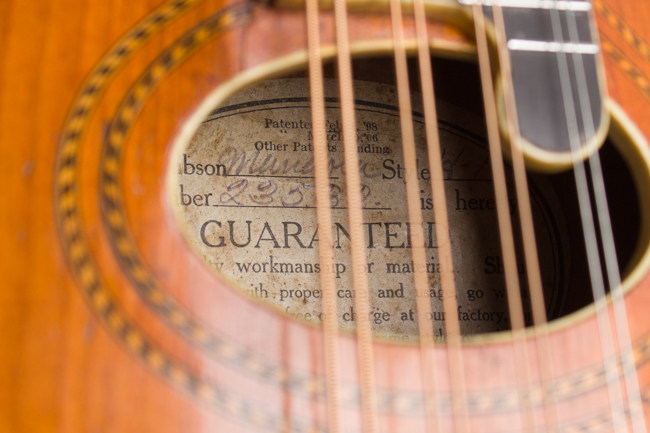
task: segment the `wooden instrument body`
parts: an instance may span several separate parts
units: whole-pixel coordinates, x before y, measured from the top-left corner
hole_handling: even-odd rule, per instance
[[[4,188],[1,218],[3,291],[0,312],[0,430],[16,432],[121,431],[301,431],[325,429],[323,339],[319,329],[276,313],[229,288],[189,249],[175,221],[165,192],[170,150],[186,121],[218,86],[269,71],[268,62],[306,50],[305,21],[301,11],[278,10],[258,4],[194,0],[140,4],[118,0],[98,3],[68,0],[56,3],[9,1],[0,6],[0,54],[2,58],[0,128]],[[650,128],[645,119],[650,110],[650,37],[648,5],[597,1],[595,6],[601,37],[610,97],[620,105],[647,138]],[[602,372],[598,333],[593,310],[586,309],[554,327],[550,337],[554,374],[560,383],[559,416],[569,426],[590,425],[588,432],[606,428],[607,395]],[[477,431],[516,431],[517,419],[515,368],[511,344],[501,337],[471,343],[463,349],[472,426]],[[386,431],[419,431],[424,427],[418,394],[422,386],[417,344],[376,343],[375,352],[381,423]],[[645,310],[650,303],[650,276],[637,272],[626,299],[643,397],[650,398],[650,320]],[[351,432],[359,429],[356,350],[353,335],[341,336],[344,417]],[[366,41],[390,40],[390,18],[381,14],[350,14],[351,40],[361,48]],[[473,43],[451,25],[438,21],[429,26],[434,48],[449,53],[472,54]],[[440,393],[449,396],[445,349],[435,352]],[[333,16],[322,14],[323,44],[333,43]],[[539,378],[533,339],[528,343],[534,378]],[[404,28],[411,37],[415,29],[408,21]]]

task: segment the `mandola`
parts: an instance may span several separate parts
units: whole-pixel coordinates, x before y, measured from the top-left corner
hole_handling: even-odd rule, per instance
[[[646,432],[650,401],[650,158],[648,114],[650,110],[650,6],[612,0],[348,0],[219,1],[215,0],[8,2],[0,3],[0,126],[4,189],[2,210],[3,282],[0,312],[0,431],[15,432],[530,432]]]

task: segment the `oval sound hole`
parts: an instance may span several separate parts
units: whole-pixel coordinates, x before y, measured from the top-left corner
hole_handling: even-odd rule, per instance
[[[386,58],[355,60],[355,90],[357,125],[357,150],[360,162],[364,219],[363,227],[351,227],[348,222],[342,139],[336,80],[326,79],[327,132],[330,173],[330,202],[333,214],[334,266],[327,270],[318,261],[319,232],[316,219],[311,118],[308,81],[304,73],[256,83],[231,96],[204,120],[189,143],[176,153],[173,197],[188,241],[209,265],[233,282],[234,287],[286,314],[317,325],[321,323],[320,273],[329,271],[336,276],[339,322],[342,329],[353,330],[357,320],[371,320],[375,334],[383,339],[408,340],[418,335],[410,236],[404,179],[404,166],[392,62]],[[432,304],[431,322],[438,336],[444,335],[445,314],[457,314],[465,335],[506,330],[510,327],[493,189],[478,75],[476,64],[434,58],[434,66],[445,184],[449,218],[447,223],[433,220],[430,176],[420,98],[415,86],[413,99],[421,209],[423,214],[429,286],[426,293]],[[572,172],[549,176],[529,175],[536,234],[548,315],[553,320],[592,302]],[[602,149],[612,205],[612,216],[622,269],[631,258],[640,229],[634,184],[622,159],[609,144]],[[370,317],[358,317],[355,311],[349,234],[353,229],[364,232],[371,303]],[[457,288],[458,312],[443,312],[436,225],[441,223],[449,226]],[[508,168],[509,210],[514,220],[524,312],[528,324],[532,323],[512,176]],[[418,83],[416,64],[411,64],[411,83]],[[326,67],[326,76],[335,77],[332,65]]]

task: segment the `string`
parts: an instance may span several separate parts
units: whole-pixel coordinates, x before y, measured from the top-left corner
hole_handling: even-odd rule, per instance
[[[525,340],[525,325],[519,280],[517,270],[516,253],[509,207],[504,165],[502,157],[502,149],[493,83],[483,10],[482,5],[474,3],[472,7],[474,20],[478,54],[490,153],[493,180],[494,186],[501,247],[503,258],[509,312],[511,320],[513,347],[517,372],[518,393],[520,398],[523,415],[523,431],[533,431],[535,427],[535,421],[531,408],[530,377],[529,358]]]
[[[594,222],[591,212],[591,207],[585,170],[580,153],[580,143],[575,142],[578,137],[577,122],[566,58],[558,53],[557,57],[560,74],[563,99],[571,149],[574,156],[574,173],[578,195],[580,212],[585,240],[589,270],[593,294],[597,311],[597,319],[601,349],[607,384],[613,425],[615,432],[623,432],[628,430],[621,410],[620,403],[622,399],[621,391],[618,385],[618,367],[615,362],[608,362],[614,356],[613,339],[611,333],[609,314],[605,309],[606,305],[603,279],[600,270],[600,260]],[[562,38],[559,18],[552,15],[555,41]]]
[[[594,152],[589,159],[592,182],[607,274],[609,282],[620,353],[628,400],[632,429],[636,433],[647,432],[643,413],[638,380],[632,352],[628,321],[617,260],[602,171],[598,152]],[[558,53],[557,57],[562,79],[562,90],[566,108],[571,110],[567,114],[572,152],[576,165],[575,175],[579,193],[581,216],[587,224],[583,223],[587,247],[597,245],[594,220],[583,161],[580,157],[580,147],[576,115],[566,57]],[[588,252],[588,260],[592,277],[592,287],[599,314],[599,329],[605,329],[606,350],[613,350],[613,346],[608,311],[603,308],[606,302],[602,272],[600,268],[600,257],[596,248]],[[586,84],[586,76],[582,56],[576,54],[572,56],[578,92],[578,98],[586,137],[593,137],[595,133],[589,94]],[[613,421],[616,431],[628,431],[623,408],[623,399],[618,381],[619,373],[618,362],[606,366],[606,371]],[[567,25],[570,42],[579,42],[575,14],[567,12]],[[552,15],[555,39],[564,40],[558,11]],[[604,361],[607,365],[611,355],[603,352]],[[620,405],[615,404],[618,400],[622,401]]]
[[[341,397],[340,380],[340,356],[339,351],[336,288],[333,259],[333,241],[329,175],[329,157],[327,147],[324,87],[320,49],[318,0],[306,0],[310,88],[314,155],[317,225],[319,232],[319,258],[322,268],[327,271],[320,273],[320,283],[322,294],[322,304],[325,358],[326,392],[328,423],[328,432],[341,433],[340,406]]]
[[[404,39],[401,0],[390,0],[401,128],[409,216],[411,231],[411,241],[415,275],[415,293],[425,405],[425,417],[428,431],[443,432],[436,386],[435,367],[433,362],[434,348],[434,332],[432,322],[428,320],[431,314],[428,276],[426,272],[426,255],[419,193],[420,189],[417,177],[417,159],[413,126],[407,60]],[[440,256],[451,257],[445,195],[435,105],[425,13],[422,0],[415,0],[414,7],[426,129],[434,204],[434,215]],[[457,432],[469,432],[469,421],[468,417],[462,355],[460,344],[460,329],[455,310],[451,310],[452,321],[457,322],[447,327],[447,340],[455,342],[449,346],[450,377],[453,415]],[[441,264],[441,273],[445,273],[440,285],[444,294],[455,297],[453,266],[450,259],[445,264]]]
[[[599,218],[601,234],[603,241],[605,261],[607,267],[610,286],[612,288],[612,297],[614,301],[614,309],[619,339],[623,347],[622,351],[623,365],[629,365],[631,360],[633,365],[633,358],[630,349],[630,343],[629,330],[627,326],[627,320],[624,303],[622,301],[622,289],[620,283],[620,275],[616,261],[615,252],[613,244],[613,237],[611,231],[611,226],[607,209],[607,205],[602,176],[602,171],[600,167],[600,161],[597,153],[596,153],[590,157],[590,167],[592,171],[592,175],[594,180],[594,191],[596,199],[597,210]],[[417,187],[417,179],[415,179],[414,160],[415,162],[414,144],[412,127],[412,123],[410,121],[410,109],[407,109],[408,117],[402,117],[402,131],[405,150],[405,161],[407,176],[407,193],[409,205],[409,213],[411,221],[411,227],[415,229],[411,231],[412,241],[412,245],[416,246],[419,245],[424,244],[423,239],[421,215],[419,211],[419,200],[417,200],[417,191],[413,186]],[[577,158],[579,162],[576,166],[583,166],[576,171],[576,182],[579,187],[579,199],[582,195],[581,204],[581,214],[583,217],[583,225],[585,228],[585,238],[590,238],[593,231],[593,240],[586,240],[588,253],[592,253],[592,257],[589,258],[590,268],[590,273],[593,274],[592,269],[598,268],[592,266],[596,261],[593,256],[594,251],[598,263],[600,259],[597,252],[597,240],[595,244],[596,249],[593,248],[595,239],[595,228],[593,224],[593,216],[591,210],[591,206],[588,194],[588,187],[586,183],[586,176],[584,170],[584,166],[579,156],[576,157],[576,153],[579,154],[579,142],[577,152],[574,145],[577,134],[571,134],[573,129],[573,132],[577,131],[577,121],[574,119],[570,119],[570,114],[573,110],[566,110],[567,116],[567,123],[569,127],[572,149],[576,158]],[[391,0],[391,9],[393,13],[393,18],[394,36],[400,34],[396,38],[396,65],[402,62],[397,60],[397,58],[402,56],[403,52],[403,58],[404,66],[397,66],[398,74],[398,87],[400,94],[400,107],[410,107],[410,98],[408,95],[408,78],[405,74],[405,66],[406,60],[405,51],[400,51],[404,49],[403,44],[403,35],[401,32],[401,11],[399,3],[399,0]],[[524,237],[526,237],[526,233],[532,234],[532,245],[535,249],[534,254],[530,254],[529,249],[525,248],[527,244],[530,249],[531,242],[525,240],[524,243],[526,254],[527,269],[531,263],[529,262],[535,262],[534,268],[538,271],[536,276],[534,271],[532,277],[530,277],[531,273],[529,270],[529,279],[533,280],[532,284],[529,280],[529,285],[531,289],[531,298],[533,298],[533,316],[536,323],[541,317],[544,325],[546,322],[546,313],[543,309],[544,304],[543,299],[543,293],[541,290],[541,278],[539,275],[539,271],[536,248],[535,246],[534,233],[532,230],[526,230],[524,227],[524,216],[519,216],[522,220],[522,230],[524,233]],[[639,414],[641,406],[640,403],[640,395],[638,387],[638,381],[636,377],[636,370],[633,368],[625,368],[624,374],[625,375],[628,393],[628,399],[631,405],[630,409],[633,420],[633,428],[635,432],[645,432],[645,421],[643,415]],[[376,420],[376,409],[374,415],[367,415],[367,406],[368,394],[375,396],[374,395],[374,383],[371,388],[373,390],[369,393],[364,385],[363,371],[366,371],[368,364],[364,362],[364,358],[363,354],[368,352],[368,348],[364,348],[362,332],[359,328],[360,322],[366,322],[363,320],[359,320],[357,325],[359,336],[360,365],[362,372],[361,374],[362,378],[362,394],[364,401],[363,403],[364,407],[364,427],[366,427],[366,431],[373,431],[376,429],[376,425],[370,428],[374,430],[367,429],[367,427],[373,424],[370,420],[370,418]],[[580,104],[583,111],[582,116],[585,122],[586,135],[591,136],[589,127],[587,123],[592,125],[590,127],[593,133],[593,124],[590,123],[592,118],[590,110],[591,110],[588,99],[588,93],[586,92],[586,88],[579,78],[577,80],[579,88]],[[331,232],[331,215],[329,207],[329,186],[325,178],[320,180],[324,191],[320,193],[321,199],[324,199],[326,207],[324,207],[319,203],[319,209],[326,209],[328,213],[327,217],[330,223],[325,225],[319,214],[319,226],[329,228],[329,247],[330,253],[332,248],[331,241],[332,236]],[[515,129],[515,134],[510,135],[512,142],[513,153],[521,152],[518,143],[518,133],[516,124],[516,120],[511,120],[513,116],[508,116],[509,122],[509,128],[511,132]],[[431,326],[420,326],[420,330],[424,329],[428,330],[423,334],[421,333],[421,341],[427,344],[433,344],[433,336]],[[424,293],[419,288],[428,286],[426,272],[419,276],[416,272],[415,280],[416,278],[416,292]],[[344,141],[345,139],[345,129],[349,131],[353,129],[346,125],[345,119],[348,117],[343,112],[343,107],[344,93],[346,90],[343,78],[341,78],[341,90],[342,110],[342,114],[344,126]],[[618,410],[614,407],[612,407],[614,423],[616,431],[622,428],[625,429],[619,431],[627,431],[624,425],[621,428],[622,421],[618,419],[616,414],[625,413],[622,411]],[[558,63],[561,71],[561,75],[568,74],[568,69],[566,65],[566,60],[562,54],[563,53],[558,53]],[[320,55],[317,53],[318,61],[318,68],[320,77],[312,73],[315,68],[311,67],[310,70],[310,77],[313,83],[320,81],[322,84],[322,73],[320,73]],[[413,248],[414,262],[417,265],[424,257],[424,248]],[[581,70],[584,80],[584,69],[580,55],[574,54],[573,58],[576,71]],[[563,89],[565,108],[572,106],[574,111],[572,96],[570,103],[567,105],[567,90],[566,86],[568,77],[563,77]],[[511,311],[513,332],[513,337],[519,329],[523,330],[523,325],[521,326],[517,323],[519,319],[516,318],[517,314],[512,314],[512,308]],[[455,347],[453,340],[454,339],[453,330],[453,324],[448,324],[448,328],[452,328],[450,333],[450,329],[447,330],[447,337],[450,344],[450,352],[454,346]],[[537,296],[541,295],[541,302],[536,302],[535,299],[534,289],[535,285],[534,282],[536,278],[539,283],[539,289]],[[320,97],[314,94],[314,85],[312,84],[312,101],[323,101],[323,96],[321,91],[320,93]],[[495,6],[495,24],[499,19],[503,20],[499,6]],[[592,281],[595,279],[600,279],[600,284],[591,284],[597,287],[593,290],[598,291],[598,286],[603,289],[602,279],[602,275],[596,277],[592,274]],[[337,332],[336,317],[336,301],[335,297],[332,297],[334,308],[334,326],[335,332]],[[350,204],[350,208],[353,208],[352,204],[355,198],[349,196],[355,196],[349,193],[354,190],[348,185],[348,192]],[[594,297],[598,303],[600,300],[604,300],[604,288],[601,294],[594,293]],[[345,77],[346,75],[341,67],[341,48],[339,48],[339,67],[341,71],[340,73],[342,77]],[[610,400],[616,400],[617,398],[622,401],[622,396],[620,396],[620,388],[618,392],[619,393],[613,392],[619,396],[612,398],[611,386],[609,386],[610,390]],[[322,158],[323,153],[320,154],[321,158],[315,155],[317,161],[319,160],[327,161],[327,151],[324,149],[324,158]],[[356,274],[362,274],[362,276],[365,281],[365,294],[367,299],[367,281],[365,278],[365,272],[356,272]],[[519,202],[522,203],[520,196],[522,195],[520,191],[522,189],[521,185],[518,181],[517,186]],[[355,270],[360,269],[359,266],[355,266],[354,253],[354,239],[352,240],[353,248],[353,266]],[[359,318],[365,317],[362,313],[363,309],[356,305],[359,314]],[[458,324],[457,323],[458,331],[458,343],[459,355],[460,353],[460,333]],[[337,422],[332,422],[331,415],[330,416],[330,426],[338,425],[338,415],[336,415]],[[361,213],[361,208],[360,193],[356,199],[358,200],[359,213]],[[359,286],[356,281],[359,278],[355,275],[355,282],[354,286],[359,292],[358,288],[364,286]],[[437,407],[437,403],[432,406],[428,402],[427,407],[427,413],[431,413],[428,408]],[[455,402],[454,405],[454,412],[457,416],[459,407]],[[512,283],[508,285],[508,271],[506,271],[506,285],[512,288]],[[320,114],[313,114],[314,121],[314,125],[319,125],[315,118]],[[407,155],[407,148],[412,148],[413,155]],[[395,5],[397,5],[397,9],[399,12],[399,16],[397,20],[395,13]],[[350,67],[348,78],[349,76],[350,83],[349,90],[351,90],[351,69]],[[359,263],[365,267],[365,260],[359,261],[357,257],[357,263]],[[611,329],[609,326],[609,319],[607,318],[605,326],[607,329]],[[336,403],[327,405],[332,406],[338,407],[338,399],[335,399]],[[413,174],[413,179],[409,179],[408,173],[410,170]],[[462,366],[462,357],[461,362],[457,363],[451,362],[451,365],[458,365]],[[333,277],[331,274],[330,277],[332,287],[334,287],[334,282]],[[316,143],[317,138],[315,133],[314,140],[315,147],[319,147]],[[545,325],[542,330],[543,335],[547,334]],[[372,348],[372,342],[370,338],[369,345],[371,354]],[[368,303],[366,298],[365,306],[367,311],[369,309]],[[612,385],[611,377],[608,377],[608,385]],[[404,124],[408,122],[410,127],[411,128],[404,128]],[[588,212],[584,212],[585,208],[585,201],[588,206]],[[310,65],[312,61],[312,50],[310,49]],[[529,221],[532,226],[532,213],[531,211]],[[509,268],[514,271],[516,276],[516,266]],[[322,118],[324,123],[324,104],[323,106]],[[406,83],[406,91],[404,91],[404,78],[406,78],[405,85]],[[321,252],[321,262],[325,263],[324,259]],[[469,431],[468,423],[466,424],[465,431]],[[590,219],[592,223],[586,223],[585,219]],[[500,233],[508,233],[509,231],[500,230]],[[508,111],[508,102],[506,99],[506,111]],[[526,203],[530,209],[529,201],[527,200],[523,203]],[[509,304],[511,303],[510,298],[511,300],[510,289],[509,291]],[[401,45],[397,43],[397,39],[401,39]],[[445,296],[445,299],[453,298],[453,296]],[[353,219],[352,215],[350,215],[350,220],[353,227],[352,221]],[[600,325],[601,320],[599,317],[599,328],[604,328]],[[564,68],[562,67],[562,58],[564,58]],[[348,147],[346,144],[346,154],[352,153],[347,151]],[[501,212],[507,215],[509,221],[509,216],[508,212]],[[412,163],[413,167],[409,170],[409,164]],[[360,181],[358,182],[359,187],[356,191],[360,191]],[[346,157],[346,167],[349,167],[348,162]],[[323,288],[328,283],[323,281]],[[327,173],[327,167],[325,162],[325,173]],[[616,375],[618,375],[618,368],[616,365]],[[340,26],[337,26],[337,35],[339,31]],[[394,32],[397,27],[399,28],[399,32]],[[348,53],[347,57],[349,62],[349,46],[348,49]],[[518,305],[521,306],[520,295]],[[358,166],[358,158],[352,158],[357,159],[357,163],[354,167]],[[423,317],[420,313],[418,309],[418,316]],[[429,128],[427,128],[427,134],[429,137]],[[612,347],[612,344],[606,344],[604,345]],[[338,414],[338,408],[333,411]],[[552,424],[547,421],[547,427]],[[452,257],[449,255],[445,254],[444,257]],[[353,125],[357,122],[348,122]],[[328,259],[331,263],[331,254]],[[430,312],[430,303],[427,306]],[[517,177],[516,169],[515,167],[515,177]],[[444,189],[443,191],[443,204],[444,202]],[[503,235],[502,238],[502,244],[507,243],[503,241]],[[453,285],[453,272],[451,275]],[[376,407],[376,398],[374,398],[375,401],[374,406]],[[337,15],[337,23],[339,20],[338,13]],[[554,22],[554,27],[559,23]],[[416,268],[423,269],[420,265]],[[475,5],[475,11],[479,6]],[[501,31],[503,31],[503,25],[501,25]],[[311,48],[311,34],[310,36],[310,46]],[[350,143],[350,140],[346,140],[346,143]],[[435,196],[440,194],[434,194],[434,202],[435,200]],[[401,73],[400,70],[402,67],[404,68]],[[499,223],[501,228],[501,217]],[[331,294],[333,295],[334,293],[332,288]],[[538,311],[541,307],[542,313]],[[465,408],[465,419],[467,414]],[[461,431],[458,427],[457,425],[457,431]],[[421,74],[424,78],[427,75]],[[453,355],[450,353],[450,360]],[[345,26],[347,31],[347,21]],[[432,140],[428,140],[430,145]],[[513,155],[513,160],[515,160],[515,155]],[[415,196],[415,200],[410,196]],[[436,218],[436,222],[441,219]],[[370,361],[370,366],[372,363],[372,358]],[[611,368],[606,368],[606,370],[611,370]],[[374,374],[370,377],[374,379]],[[423,83],[427,80],[422,79]],[[575,41],[572,35],[572,41]],[[435,119],[435,110],[433,113]],[[586,202],[584,199],[586,193]],[[324,139],[324,130],[323,135],[322,139]],[[499,29],[499,25],[497,25],[497,29]],[[484,55],[488,51],[486,49]],[[318,86],[322,89],[322,85]],[[437,134],[437,126],[435,129]],[[410,129],[410,133],[406,130]],[[435,144],[439,146],[439,142]],[[513,162],[513,166],[517,164]],[[318,187],[318,179],[317,181],[317,189]],[[496,179],[495,181],[495,189],[496,187]],[[526,186],[526,194],[527,192],[527,184]],[[504,188],[504,192],[508,193]],[[494,194],[498,196],[498,192]],[[497,196],[497,204],[499,200]],[[415,206],[411,205],[415,202]],[[441,208],[438,206],[433,208]],[[413,212],[413,210],[417,210],[417,212]],[[446,211],[445,213],[445,221],[446,219]],[[444,233],[448,233],[446,229]],[[588,231],[590,235],[586,235]],[[443,287],[443,291],[447,292]],[[451,293],[455,293],[455,289]],[[513,298],[513,302],[517,301]],[[620,325],[624,322],[624,326]],[[338,362],[336,367],[338,370]],[[559,15],[556,19],[559,20]],[[432,175],[432,183],[433,184],[433,177]],[[520,294],[517,289],[517,294]],[[316,17],[316,24],[317,22],[317,15]],[[479,49],[479,56],[481,54]],[[403,97],[405,93],[406,98]],[[504,256],[504,263],[506,260]],[[462,369],[461,371],[461,378],[462,376]],[[421,63],[420,61],[422,69],[422,60]],[[604,354],[603,356],[608,359]],[[426,41],[426,35],[424,40]],[[402,78],[399,78],[401,74]],[[570,87],[570,81],[568,83]],[[505,89],[503,93],[506,93]],[[577,173],[581,171],[583,173]],[[524,174],[524,180],[525,178],[525,172]],[[432,189],[435,187],[432,185]],[[512,276],[510,278],[512,282]],[[324,304],[324,310],[326,308]],[[338,387],[338,381],[337,383],[337,389]],[[427,395],[431,395],[428,392]],[[575,27],[575,22],[573,24]],[[421,0],[419,0],[420,4]],[[354,140],[355,144],[356,140]],[[326,313],[325,317],[327,317]],[[482,9],[481,14],[482,16]],[[416,16],[417,18],[417,11]],[[523,163],[523,156],[522,161]],[[514,247],[513,252],[514,254]],[[611,340],[611,333],[610,338]],[[328,386],[329,388],[329,381]]]
[[[411,106],[404,39],[402,24],[402,16],[400,0],[390,0],[391,15],[400,117],[400,123],[405,169],[405,178],[410,229],[414,273],[416,308],[420,342],[423,379],[423,387],[425,391],[425,418],[427,426],[427,431],[433,431],[435,420],[439,421],[434,379],[435,369],[432,360],[434,342],[433,325],[426,319],[431,313],[431,304],[428,296],[423,296],[428,290],[428,276],[426,272],[426,260],[424,244],[423,221],[419,201],[419,184],[416,174],[416,157],[414,135],[412,123]],[[439,425],[437,431],[442,431]]]
[[[503,86],[504,103],[511,154],[521,229],[533,320],[540,372],[540,377],[543,388],[542,398],[547,431],[558,423],[557,408],[557,401],[554,390],[547,386],[554,377],[548,333],[546,310],[538,256],[526,170],[523,155],[514,92],[512,87],[510,59],[506,43],[505,27],[502,9],[498,4],[493,4],[492,7]]]
[[[416,26],[418,57],[425,123],[432,194],[435,226],[439,249],[438,254],[441,266],[440,275],[441,288],[443,295],[443,311],[452,313],[444,317],[452,317],[445,323],[448,351],[453,414],[457,433],[470,431],[461,342],[460,327],[457,316],[456,293],[447,208],[440,141],[438,131],[438,121],[435,103],[434,87],[424,4],[424,0],[414,0],[414,13]],[[421,299],[427,302],[427,307],[431,308],[428,299]],[[420,327],[427,326],[424,321]],[[450,302],[444,302],[447,298]]]
[[[578,195],[580,212],[587,253],[588,265],[594,299],[597,311],[597,319],[601,351],[605,370],[613,427],[617,433],[628,431],[623,409],[623,398],[618,380],[619,374],[618,365],[613,358],[615,353],[609,314],[606,308],[606,302],[603,278],[600,267],[600,258],[586,175],[584,164],[581,158],[579,136],[575,106],[566,56],[559,52],[556,56],[558,63],[565,114],[574,166],[574,173]],[[563,41],[559,12],[551,11],[554,40]]]
[[[602,171],[599,154],[595,152],[589,159],[593,187],[607,273],[612,299],[620,353],[625,381],[632,426],[635,433],[646,432],[645,418],[642,411],[642,405],[636,368],[632,351],[627,314],[622,290],[620,272],[617,260]],[[586,77],[582,57],[578,55],[573,55],[574,70],[582,76],[577,78],[579,99],[585,130],[586,137],[595,135],[589,95],[586,86]],[[573,43],[579,41],[576,22],[574,13],[567,13],[567,19],[570,39]]]
[[[346,0],[334,0],[340,99],[345,170],[350,231],[352,275],[355,294],[354,303],[357,314],[356,324],[363,431],[367,433],[376,433],[378,429],[377,406],[371,324],[368,319],[370,311],[367,275],[367,262],[364,244],[361,186],[357,148],[356,123],[350,49],[349,43]]]

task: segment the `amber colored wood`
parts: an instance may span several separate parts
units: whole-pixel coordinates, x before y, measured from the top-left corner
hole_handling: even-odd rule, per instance
[[[325,411],[318,387],[307,380],[296,385],[286,381],[286,374],[319,378],[324,372],[321,331],[271,311],[233,291],[190,251],[173,218],[164,191],[170,148],[183,123],[213,89],[242,71],[306,47],[304,18],[298,11],[277,11],[255,4],[247,19],[204,40],[148,93],[125,139],[119,175],[119,189],[128,229],[144,267],[164,294],[163,298],[178,306],[181,316],[165,315],[143,300],[119,259],[103,214],[99,170],[104,159],[101,148],[123,98],[151,63],[180,38],[230,4],[221,0],[197,0],[159,29],[108,80],[80,140],[76,172],[79,224],[101,281],[115,300],[121,315],[99,314],[69,260],[72,253],[62,242],[57,186],[57,149],[63,141],[65,119],[94,67],[127,32],[164,2],[61,0],[57,2],[7,0],[0,2],[0,185],[4,185],[0,210],[1,279],[0,302],[0,432],[198,432],[291,431],[298,427],[325,429]],[[642,2],[596,1],[595,5],[601,34],[610,96],[624,108],[646,136],[650,136],[647,117],[650,112],[650,7]],[[600,361],[594,318],[589,317],[550,335],[556,376],[563,379],[594,370]],[[515,388],[511,347],[503,341],[469,346],[464,351],[469,392],[487,394]],[[376,344],[378,388],[417,396],[421,388],[417,345]],[[571,424],[597,418],[607,405],[603,386],[561,401],[560,418]],[[627,296],[633,341],[641,345],[649,336],[650,275]],[[390,19],[373,14],[351,16],[351,34],[355,41],[390,37]],[[220,401],[213,389],[239,396],[253,408],[277,415],[280,423],[260,429],[235,401]],[[516,412],[475,415],[470,422],[477,431],[503,431],[516,424]],[[342,375],[347,387],[357,382],[354,339],[347,335],[341,338]],[[441,23],[432,23],[429,29],[434,38],[471,50],[471,44],[457,29]],[[384,415],[380,418],[387,431],[422,431],[421,417]],[[285,368],[268,373],[253,372],[256,364],[246,357],[231,358],[228,349],[247,351],[256,361]],[[446,354],[441,350],[436,355],[441,391],[447,393]],[[348,404],[342,409],[351,432],[358,428],[356,405]],[[645,360],[639,371],[643,394],[650,392],[650,368]],[[136,348],[139,334],[159,349],[144,357]],[[323,42],[333,42],[331,14],[322,18]],[[203,331],[223,337],[231,345],[221,350],[203,342],[212,340]],[[180,333],[178,324],[189,318],[195,322],[195,333]],[[125,317],[142,334],[118,332]],[[406,25],[406,35],[415,33],[411,24]],[[165,364],[168,355],[176,364]]]

